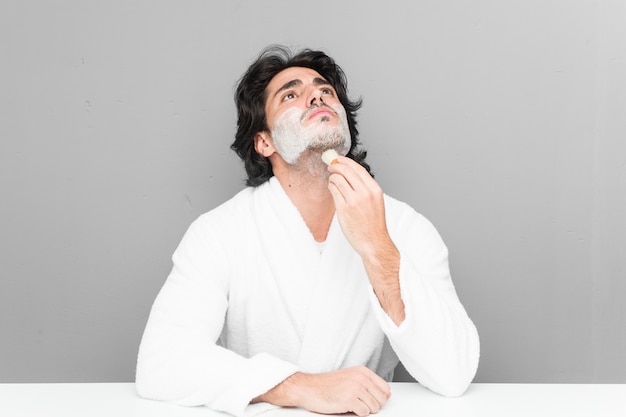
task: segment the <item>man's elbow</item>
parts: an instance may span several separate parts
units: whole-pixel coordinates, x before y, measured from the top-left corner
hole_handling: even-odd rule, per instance
[[[176,384],[174,375],[169,375],[162,367],[150,366],[146,363],[139,362],[137,367],[135,379],[135,388],[138,395],[145,399],[164,401],[175,401],[183,394],[179,390],[183,384]]]
[[[159,390],[155,382],[155,378],[148,377],[147,372],[138,366],[136,373],[135,380],[135,387],[137,394],[141,397],[145,399],[156,400],[161,400],[162,395],[159,395]]]
[[[466,392],[469,387],[471,380],[469,382],[465,381],[454,381],[453,383],[449,383],[440,387],[436,392],[441,395],[448,398],[454,398],[462,396]]]
[[[463,371],[457,371],[445,376],[441,376],[438,383],[435,384],[437,389],[432,390],[445,397],[453,398],[462,396],[467,390],[475,377],[477,370],[477,359],[475,364],[468,364]]]

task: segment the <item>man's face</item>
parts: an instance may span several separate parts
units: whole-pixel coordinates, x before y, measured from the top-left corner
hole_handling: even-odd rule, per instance
[[[333,87],[313,69],[298,67],[291,67],[280,72],[271,80],[266,89],[267,97],[265,108],[267,122],[274,146],[279,155],[289,164],[295,163],[302,153],[307,150],[312,150],[320,153],[327,149],[334,148],[341,154],[345,155],[350,147],[350,135],[345,110],[341,104]]]

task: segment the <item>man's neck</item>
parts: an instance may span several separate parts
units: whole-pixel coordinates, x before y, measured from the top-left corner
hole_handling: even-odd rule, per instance
[[[302,156],[297,164],[289,165],[282,163],[273,164],[274,174],[292,203],[296,206],[316,241],[325,241],[335,211],[334,203],[328,187],[328,170],[319,155],[311,153]]]

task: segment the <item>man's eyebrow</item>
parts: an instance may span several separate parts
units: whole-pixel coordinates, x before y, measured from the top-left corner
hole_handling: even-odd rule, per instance
[[[303,84],[303,82],[299,79],[295,79],[286,83],[278,89],[274,95],[275,98],[278,95],[283,91]]]
[[[318,85],[328,85],[332,86],[330,82],[320,77],[315,77],[313,81],[313,84]]]

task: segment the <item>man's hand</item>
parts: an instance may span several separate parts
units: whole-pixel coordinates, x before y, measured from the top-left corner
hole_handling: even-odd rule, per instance
[[[385,210],[382,190],[378,184],[364,168],[350,158],[339,156],[337,162],[327,167],[330,173],[328,186],[333,198],[338,219],[344,234],[352,246],[363,258],[377,252],[379,246],[390,241],[386,226]]]
[[[391,396],[389,384],[384,380],[366,367],[358,366],[320,374],[312,374],[298,373],[294,374],[265,394],[254,399],[253,402],[266,402],[280,406],[294,407],[299,406],[313,412],[324,414],[339,414],[352,412],[358,416],[366,416],[378,412],[382,406]]]

